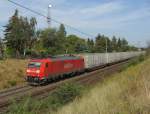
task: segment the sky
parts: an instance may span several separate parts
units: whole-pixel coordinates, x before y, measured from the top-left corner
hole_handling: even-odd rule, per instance
[[[13,0],[13,1],[23,5],[41,13],[47,16],[47,12],[48,6],[50,3],[52,5],[51,12],[51,17],[56,20],[76,28],[83,32],[94,36],[90,38],[94,38],[99,33],[111,37],[114,35],[118,37],[125,38],[129,41],[130,44],[141,47],[146,46],[146,42],[150,41],[150,0]],[[44,18],[31,12],[19,7],[14,5],[6,0],[0,0],[0,29],[4,29],[4,27],[8,22],[9,18],[14,14],[15,9],[19,9],[19,14],[23,16],[28,16],[29,18],[34,17],[36,17],[38,24],[37,26],[39,30],[48,27],[47,21],[46,18]],[[89,37],[66,27],[67,30],[69,34],[75,34],[85,38]],[[52,21],[51,27],[58,27],[59,25]],[[3,36],[3,32],[1,30],[0,32],[0,36]]]

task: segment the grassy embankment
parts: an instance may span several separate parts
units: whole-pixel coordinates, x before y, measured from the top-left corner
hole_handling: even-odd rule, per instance
[[[47,114],[45,113],[52,114],[150,114],[150,58],[143,62],[139,63],[143,60],[143,56],[134,60],[128,65],[123,68],[122,72],[118,73],[115,74],[110,77],[106,77],[102,82],[98,84],[93,87],[82,87],[81,85],[75,84],[67,84],[63,85],[59,88],[46,99],[41,100],[43,101],[38,101],[28,97],[21,103],[14,103],[10,108],[10,114],[14,113],[17,114]]]
[[[54,113],[57,114],[150,114],[150,59],[147,60],[137,65],[133,65],[128,68],[124,71],[120,73],[117,73],[111,77],[109,77],[102,83],[100,83],[83,96],[81,99],[77,99],[73,102],[65,106],[56,112]]]
[[[25,69],[27,64],[27,60],[23,60],[11,59],[7,59],[5,60],[0,60],[0,89],[9,88],[9,87],[24,83]]]

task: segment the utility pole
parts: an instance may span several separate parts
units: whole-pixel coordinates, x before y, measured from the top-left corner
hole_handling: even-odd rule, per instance
[[[47,18],[48,28],[52,27],[51,26],[51,9],[52,5],[50,4],[48,7],[48,14]]]

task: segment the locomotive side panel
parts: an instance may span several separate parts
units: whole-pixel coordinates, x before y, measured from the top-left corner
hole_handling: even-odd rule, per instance
[[[77,72],[83,70],[84,70],[84,60],[82,59],[74,59],[66,60],[68,59],[64,60],[58,60],[52,61],[52,68],[51,66],[52,71],[50,72],[50,76],[53,77],[55,77],[59,75],[61,75]]]

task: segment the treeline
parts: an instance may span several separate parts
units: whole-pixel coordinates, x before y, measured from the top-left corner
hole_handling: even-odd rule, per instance
[[[117,38],[114,36],[111,38],[98,34],[96,38],[94,39],[89,39],[91,38],[85,39],[81,38],[76,35],[67,35],[67,33],[63,24],[61,24],[59,28],[48,28],[41,30],[37,30],[36,26],[37,22],[35,18],[33,17],[30,19],[27,18],[19,15],[18,10],[16,10],[13,16],[10,18],[8,23],[5,27],[3,42],[1,39],[0,42],[0,53],[1,57],[18,57],[39,56],[50,55],[63,54],[84,53],[88,53],[86,52],[93,53],[102,53],[106,52],[106,43],[108,52],[116,52],[127,51],[136,50],[138,49],[133,46],[129,45],[127,40],[123,38]]]
[[[150,41],[147,41],[147,44],[146,53],[149,57],[150,55]]]

